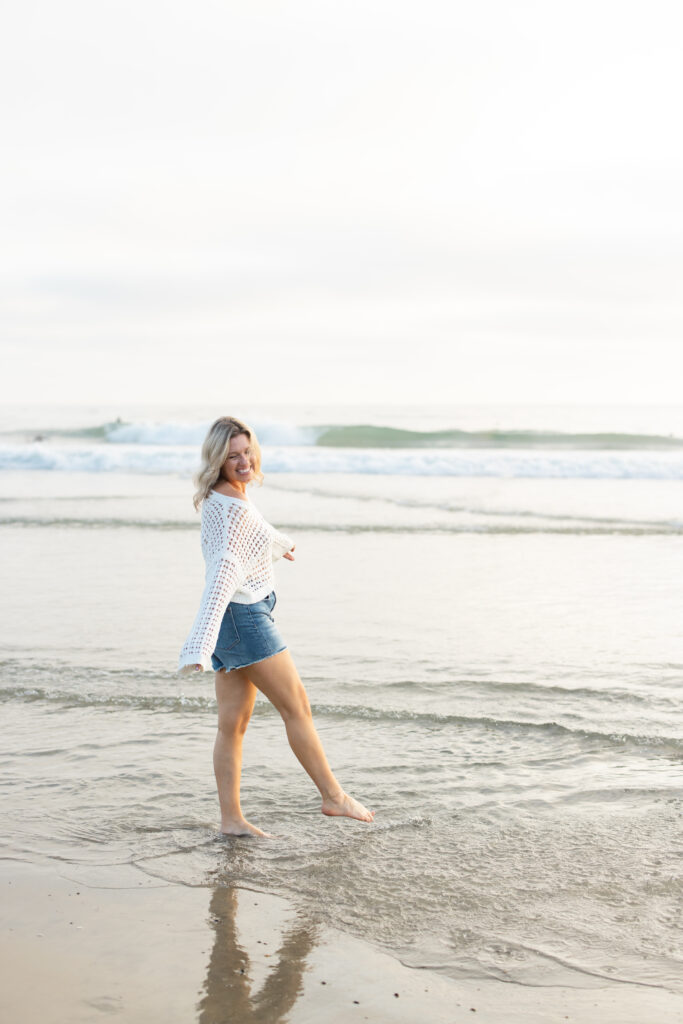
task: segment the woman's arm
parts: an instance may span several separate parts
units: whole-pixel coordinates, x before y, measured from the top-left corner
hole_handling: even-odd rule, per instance
[[[287,535],[276,530],[274,527],[270,526],[272,541],[272,557],[273,563],[282,557],[286,557],[292,561],[291,554],[295,546],[292,540]]]

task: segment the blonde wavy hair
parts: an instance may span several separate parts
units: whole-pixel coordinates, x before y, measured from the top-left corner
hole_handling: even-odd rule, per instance
[[[222,467],[228,455],[230,442],[233,437],[243,434],[250,440],[251,458],[254,475],[260,485],[264,479],[261,470],[261,450],[255,432],[239,419],[227,416],[218,418],[210,427],[202,446],[200,467],[193,479],[197,489],[193,497],[194,510],[198,509],[220,477]]]

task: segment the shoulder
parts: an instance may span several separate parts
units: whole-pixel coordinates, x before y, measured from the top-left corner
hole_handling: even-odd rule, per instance
[[[255,509],[253,509],[249,502],[218,492],[212,491],[202,504],[202,520],[219,521],[230,528],[234,528],[238,526],[245,526],[250,523],[258,521],[259,517]]]

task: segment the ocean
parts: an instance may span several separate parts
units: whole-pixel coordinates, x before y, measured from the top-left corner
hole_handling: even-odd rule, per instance
[[[76,866],[81,878],[107,864],[132,864],[141,874],[190,886],[245,886],[288,896],[302,915],[364,938],[407,964],[458,978],[492,978],[524,985],[591,987],[626,981],[681,992],[681,814],[683,630],[683,408],[276,408],[15,408],[0,418],[0,532],[6,596],[0,634],[4,858]],[[346,789],[378,813],[372,826],[320,816],[318,794],[291,754],[278,713],[260,698],[246,737],[242,804],[248,819],[277,836],[268,842],[220,838],[211,753],[215,728],[213,677],[176,677],[177,655],[197,609],[204,577],[191,479],[207,425],[226,410],[253,423],[262,441],[265,482],[250,499],[296,542],[296,562],[278,564],[276,619],[298,665],[331,766]]]

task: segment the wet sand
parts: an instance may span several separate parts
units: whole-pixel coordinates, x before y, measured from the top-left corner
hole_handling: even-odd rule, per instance
[[[0,1012],[4,1020],[21,1020],[23,1024],[80,1024],[116,1016],[129,1024],[184,1023],[195,1020],[202,1024],[259,1024],[370,1021],[379,1024],[441,1024],[475,1020],[488,1024],[553,1024],[567,1021],[642,1024],[650,1020],[683,1020],[683,996],[644,986],[621,984],[586,989],[534,988],[496,982],[455,981],[430,971],[410,969],[366,943],[298,916],[290,903],[273,895],[242,889],[180,886],[157,880],[130,866],[33,865],[7,859],[0,870],[2,916]]]

